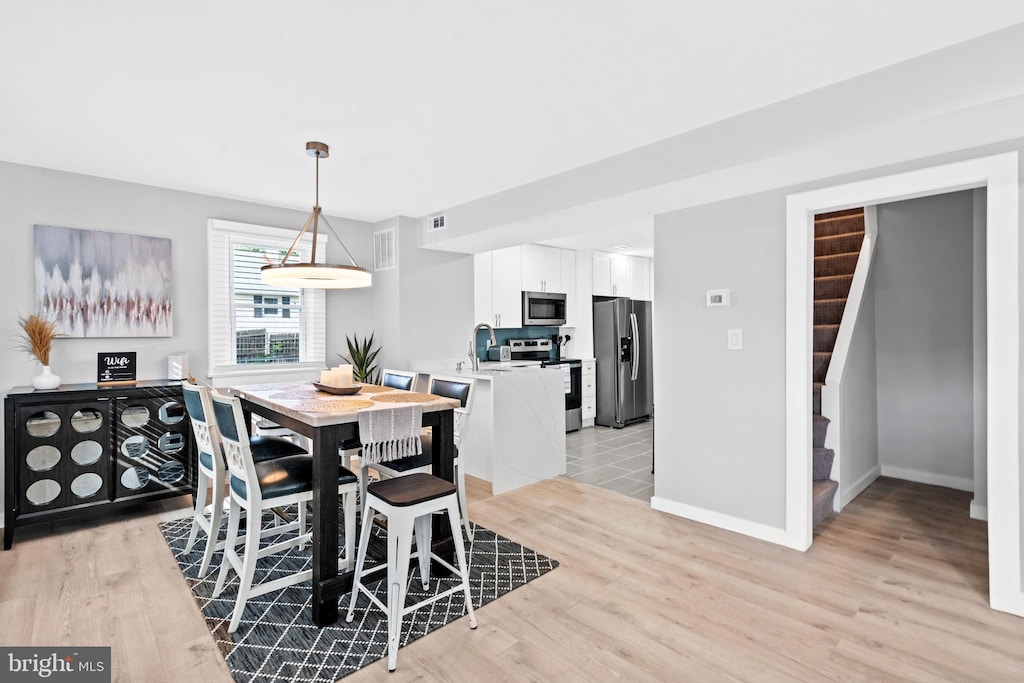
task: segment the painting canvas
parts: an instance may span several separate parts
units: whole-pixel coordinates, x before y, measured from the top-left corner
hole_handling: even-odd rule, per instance
[[[36,225],[34,229],[34,258],[36,309],[39,314],[56,323],[59,332],[72,337],[164,337],[172,335],[172,247],[170,239],[81,229]]]

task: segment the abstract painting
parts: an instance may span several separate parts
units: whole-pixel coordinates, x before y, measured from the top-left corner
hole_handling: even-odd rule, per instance
[[[70,337],[172,337],[172,247],[170,239],[81,229],[36,225],[34,229],[36,311],[56,323],[58,331]]]

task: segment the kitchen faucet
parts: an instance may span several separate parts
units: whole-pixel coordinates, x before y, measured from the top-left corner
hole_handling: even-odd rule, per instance
[[[476,325],[473,331],[470,342],[468,355],[471,358],[474,372],[479,371],[479,360],[476,351],[476,335],[481,328],[486,328],[489,332],[491,345],[497,345],[493,328],[489,324],[481,323]]]

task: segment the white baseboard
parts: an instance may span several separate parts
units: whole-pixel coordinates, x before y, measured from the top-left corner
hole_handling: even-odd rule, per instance
[[[842,491],[840,498],[840,510],[848,504],[867,488],[881,475],[882,471],[881,466],[877,465],[851,486]]]
[[[986,521],[988,520],[987,513],[987,505],[979,504],[976,500],[972,499],[970,506],[970,518],[978,520]]]
[[[909,469],[888,466],[882,465],[880,475],[930,485],[941,486],[963,491],[974,492],[973,478],[951,476]]]
[[[669,500],[656,496],[651,499],[651,505],[653,509],[680,517],[780,545],[788,546],[786,529],[766,525],[725,514]]]

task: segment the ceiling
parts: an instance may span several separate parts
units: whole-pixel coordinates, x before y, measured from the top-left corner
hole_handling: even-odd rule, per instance
[[[321,203],[328,214],[374,221],[398,215],[418,217],[558,173],[1023,21],[1024,5],[1017,0],[861,0],[853,4],[812,0],[737,0],[727,3],[656,1],[637,2],[524,0],[513,3],[448,0],[442,3],[309,1],[301,3],[250,1],[147,3],[128,0],[0,2],[0,160],[307,210],[313,201],[313,164],[303,151],[308,139],[330,144],[332,156],[321,164]],[[649,221],[559,242],[559,246],[605,248],[627,243],[633,253],[651,253]]]

